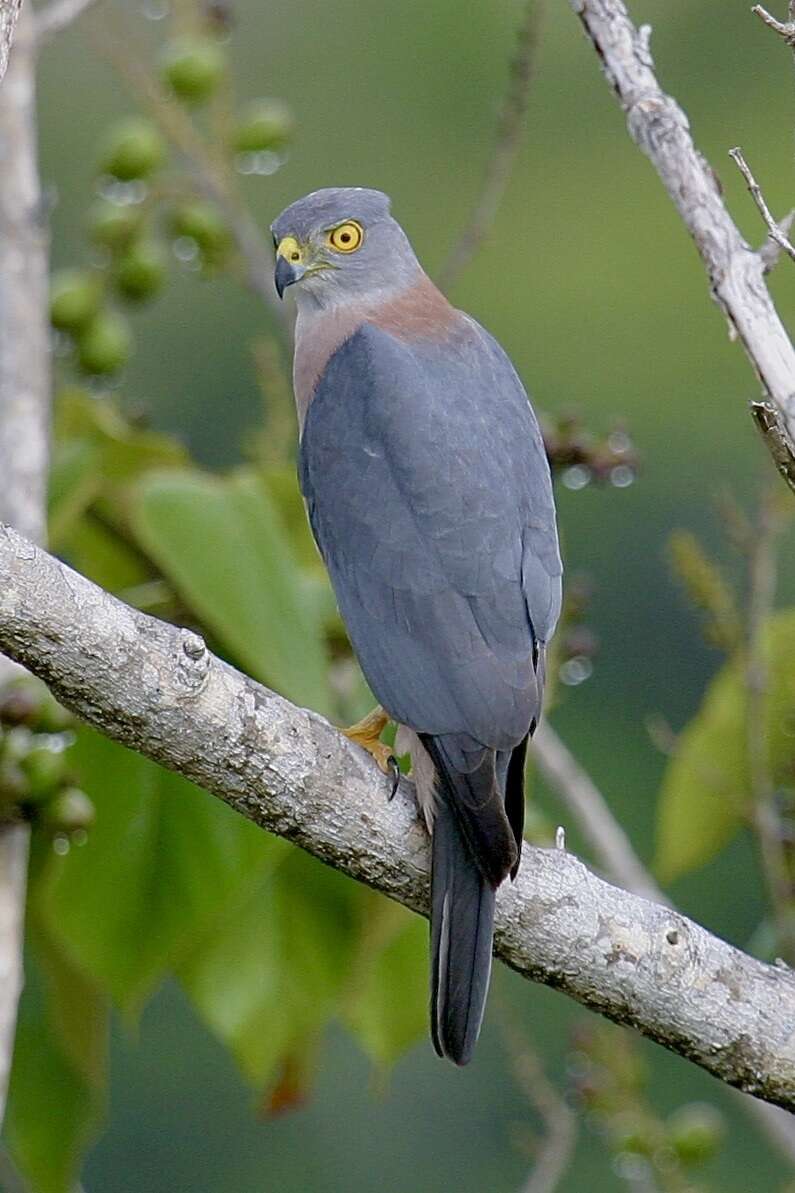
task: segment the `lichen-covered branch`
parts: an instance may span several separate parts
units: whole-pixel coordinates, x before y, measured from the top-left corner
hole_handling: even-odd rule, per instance
[[[771,402],[777,408],[791,438],[795,439],[795,350],[776,310],[765,283],[765,260],[744,241],[722,200],[720,186],[710,166],[694,145],[686,116],[672,97],[662,92],[649,49],[649,26],[637,29],[630,20],[624,0],[570,0],[598,54],[607,77],[626,115],[629,133],[641,150],[650,158],[695,243],[708,275],[711,291],[743,345]]]
[[[21,6],[22,0],[0,0],[0,82],[2,82],[7,70],[16,26]]]
[[[0,89],[0,518],[39,542],[43,540],[46,504],[49,392],[49,327],[47,315],[48,261],[46,229],[43,223],[36,151],[33,14],[28,3],[22,13],[8,73]],[[17,1004],[22,985],[23,920],[25,903],[28,833],[26,826],[0,826],[0,1118],[2,1122],[13,1048]],[[0,657],[0,682],[14,665]]]
[[[63,702],[105,733],[195,781],[268,830],[293,841],[327,863],[424,914],[428,892],[428,841],[405,781],[398,798],[388,803],[390,783],[367,757],[320,716],[295,707],[211,655],[199,637],[128,608],[9,528],[0,528],[0,648],[44,679]],[[752,959],[674,911],[608,885],[567,852],[528,847],[517,881],[499,891],[495,944],[496,955],[524,976],[558,988],[589,1007],[636,1029],[728,1082],[771,1102],[795,1110],[795,973]]]

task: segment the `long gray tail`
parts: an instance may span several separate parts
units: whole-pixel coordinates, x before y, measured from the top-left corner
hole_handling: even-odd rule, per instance
[[[436,1052],[462,1066],[470,1060],[479,1034],[488,990],[491,967],[495,891],[480,871],[463,836],[455,815],[444,798],[439,798],[435,812],[432,841],[431,986],[431,1035]]]

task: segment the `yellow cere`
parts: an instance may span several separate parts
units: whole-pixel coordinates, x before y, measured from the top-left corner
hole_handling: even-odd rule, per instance
[[[351,220],[345,222],[329,232],[327,237],[329,246],[339,252],[346,253],[352,252],[359,248],[363,239],[363,229],[359,223]]]
[[[303,256],[303,252],[299,243],[295,237],[291,236],[285,236],[279,243],[276,252],[277,257],[283,257],[292,263],[298,263],[302,261]]]

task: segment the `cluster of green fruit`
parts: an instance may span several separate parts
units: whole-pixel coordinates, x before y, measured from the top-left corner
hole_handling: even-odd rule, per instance
[[[68,750],[74,739],[72,730],[73,718],[51,695],[43,683],[29,676],[24,676],[8,683],[0,689],[0,812],[5,820],[22,816],[43,826],[61,846],[68,846],[69,841],[82,842],[94,819],[94,807],[89,797],[76,786],[69,765]]]
[[[215,37],[204,35],[192,35],[176,38],[165,45],[160,56],[160,69],[161,79],[166,89],[187,106],[199,107],[215,95],[226,74],[228,66],[224,47]],[[277,99],[258,99],[248,104],[237,116],[231,128],[228,148],[235,153],[279,152],[287,146],[293,131],[293,118],[287,106]]]
[[[70,338],[79,368],[88,375],[108,377],[120,372],[128,362],[134,345],[129,323],[112,298],[127,304],[140,304],[155,298],[166,283],[168,260],[165,238],[170,238],[180,259],[196,262],[206,276],[214,274],[227,262],[231,247],[230,229],[215,204],[193,197],[170,203],[161,230],[157,230],[156,190],[150,185],[167,161],[167,147],[156,124],[141,116],[130,116],[112,128],[99,162],[99,173],[109,183],[88,214],[88,236],[99,253],[98,265],[61,271],[52,280],[50,315],[52,326]],[[167,42],[160,59],[161,80],[169,93],[189,106],[201,105],[215,93],[228,69],[222,43],[209,36],[195,36]],[[292,134],[292,116],[279,100],[259,99],[245,107],[232,124],[227,151],[234,156],[280,152]]]

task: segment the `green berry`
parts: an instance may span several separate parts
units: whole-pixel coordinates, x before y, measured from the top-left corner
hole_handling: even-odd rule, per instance
[[[251,102],[240,114],[233,135],[233,148],[240,153],[282,149],[287,144],[293,132],[294,120],[288,107],[282,101],[273,99],[260,99]]]
[[[197,105],[202,103],[214,93],[226,70],[226,56],[219,43],[210,38],[192,36],[177,39],[165,46],[161,59],[161,70],[164,81],[179,98],[188,104]]]
[[[28,727],[18,726],[5,731],[0,739],[0,752],[3,758],[14,763],[18,763],[29,754],[34,742],[34,736]]]
[[[88,233],[94,243],[115,252],[125,249],[138,234],[143,220],[143,213],[139,205],[119,205],[100,198],[91,208],[88,217]]]
[[[101,169],[123,182],[147,178],[162,166],[165,159],[165,146],[159,131],[152,122],[142,117],[135,116],[124,119],[115,126],[108,137],[104,154],[101,159]]]
[[[716,1108],[706,1103],[693,1103],[681,1107],[670,1116],[667,1123],[668,1142],[682,1163],[689,1165],[701,1164],[712,1158],[718,1150],[725,1133],[725,1124],[722,1116]]]
[[[93,825],[95,817],[94,804],[85,792],[77,788],[71,787],[63,790],[43,808],[42,817],[43,821],[53,832],[70,834],[80,830],[87,830]]]
[[[132,350],[132,337],[126,320],[114,311],[104,310],[99,312],[77,339],[77,354],[80,367],[88,374],[105,376],[117,373],[127,364]]]
[[[611,1125],[611,1145],[616,1152],[630,1153],[636,1155],[651,1156],[659,1142],[655,1123],[642,1113],[627,1111],[616,1115]]]
[[[73,726],[75,717],[64,707],[45,689],[44,698],[41,704],[39,714],[34,727],[38,732],[53,734],[61,733]]]
[[[63,782],[66,772],[66,760],[63,748],[54,749],[48,744],[34,744],[27,755],[20,759],[19,764],[27,779],[29,788],[29,797],[35,800],[44,799]]]
[[[229,231],[218,209],[212,204],[202,200],[192,200],[181,205],[172,212],[171,227],[176,236],[191,238],[196,242],[205,258],[215,264],[222,260],[228,249],[230,240]]]
[[[148,240],[134,242],[119,261],[116,271],[115,280],[117,288],[124,297],[132,301],[144,301],[153,297],[162,289],[166,276],[166,256],[160,244],[155,241]]]
[[[94,317],[99,307],[102,293],[101,281],[96,274],[88,270],[70,269],[57,273],[52,280],[50,302],[50,321],[55,328],[73,334],[81,332]]]

